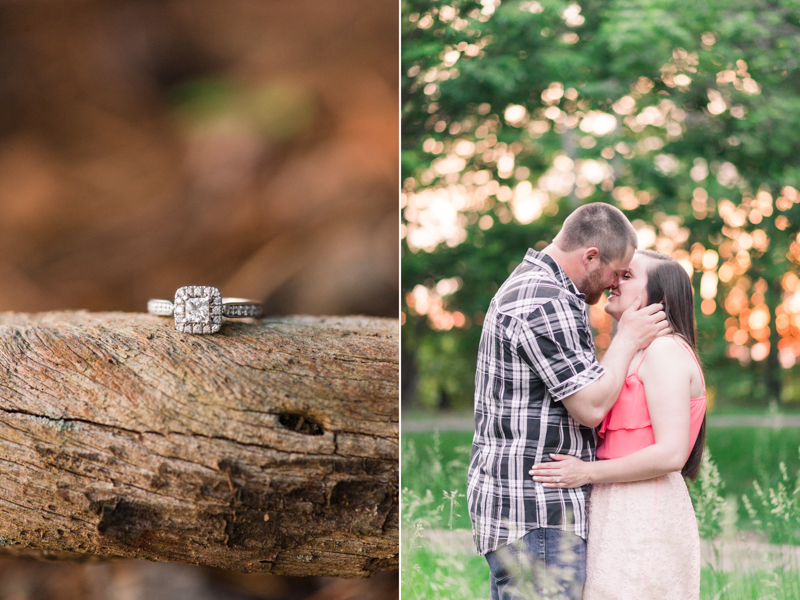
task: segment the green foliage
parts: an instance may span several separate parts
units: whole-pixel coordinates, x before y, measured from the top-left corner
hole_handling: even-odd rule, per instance
[[[753,482],[754,496],[752,500],[746,494],[742,496],[745,507],[753,523],[764,530],[772,543],[796,545],[800,543],[800,494],[800,476],[796,475],[793,483],[790,479],[785,462],[779,462],[780,480],[775,488],[770,487],[765,491],[757,480]]]
[[[421,513],[427,514],[427,519],[434,519],[434,515],[438,514],[434,521],[426,522],[425,527],[446,525],[449,530],[455,527],[469,528],[469,519],[465,510],[461,510],[466,493],[466,478],[470,449],[467,445],[472,436],[463,432],[442,432],[436,431],[432,434],[416,435],[403,434],[402,457],[403,493],[408,495],[409,519],[413,521],[422,520]]]
[[[777,488],[782,476],[777,465],[784,461],[790,473],[800,470],[800,457],[797,450],[800,445],[800,428],[779,429],[748,427],[734,427],[716,428],[708,427],[706,453],[713,457],[713,463],[723,483],[716,494],[733,500],[752,493],[754,481],[758,481],[762,489]],[[466,494],[466,475],[473,432],[463,431],[442,431],[436,436],[424,433],[403,433],[402,459],[403,485],[424,496],[426,489],[431,489],[433,500],[439,502],[445,493],[457,489]],[[761,529],[761,525],[755,525],[751,522],[745,506],[741,501],[738,505],[738,526],[745,530]],[[466,510],[460,509],[453,526],[468,529],[470,525]],[[691,484],[690,490],[696,490],[705,476],[701,473],[697,481]],[[438,450],[433,447],[435,439]],[[698,516],[698,521],[705,517]]]
[[[402,598],[417,600],[483,600],[489,597],[489,573],[485,558],[476,554],[451,553],[422,546],[404,555],[404,568],[401,582],[402,590]]]
[[[458,516],[461,512],[456,505],[466,488],[466,461],[469,455],[470,432],[437,432],[433,434],[403,434],[401,515],[403,536],[401,581],[403,598],[443,600],[453,598],[468,600],[488,597],[488,568],[484,558],[474,553],[468,531],[469,521]],[[764,435],[731,428],[709,432],[717,461],[724,467],[718,470],[707,449],[698,480],[689,486],[702,538],[709,539],[719,534],[722,517],[722,492],[732,487],[723,484],[719,472],[735,473],[741,464],[739,455],[729,452],[729,447],[719,443],[726,438],[734,438],[747,456],[753,454],[754,445],[762,445],[763,463],[777,473],[761,472],[761,480],[778,481],[775,488],[760,494],[751,505],[758,527],[769,533],[772,543],[799,543],[800,539],[780,534],[781,530],[796,530],[800,517],[797,513],[796,488],[788,477],[786,466],[774,469],[774,457],[783,451],[778,441],[787,434]],[[737,570],[728,573],[721,568],[722,558],[717,551],[717,564],[703,566],[701,578],[701,598],[705,600],[754,600],[758,598],[785,600],[800,598],[800,565],[788,559],[779,546],[763,558],[763,564],[753,563],[754,573]]]
[[[402,284],[404,295],[420,285],[432,291],[442,279],[458,278],[460,288],[441,296],[443,310],[465,315],[463,326],[433,326],[432,318],[404,302],[404,359],[414,366],[416,399],[420,405],[469,405],[482,316],[495,290],[530,247],[544,247],[553,237],[568,213],[585,201],[606,201],[620,206],[632,221],[653,227],[657,248],[674,254],[698,248],[718,252],[720,265],[705,268],[693,258],[696,292],[704,272],[717,272],[723,263],[737,264],[735,276],[719,281],[712,314],[697,313],[701,354],[719,403],[798,402],[798,385],[778,363],[777,307],[786,299],[781,279],[788,270],[797,273],[800,250],[792,250],[800,217],[800,202],[778,203],[782,189],[800,186],[800,7],[792,0],[726,0],[688,5],[677,0],[590,0],[576,4],[567,0],[441,1],[403,0],[402,55],[402,173],[405,191]],[[746,353],[756,343],[752,337],[730,357],[725,299],[738,284],[751,300],[758,292],[770,313],[769,356],[753,362]],[[418,196],[428,190],[451,193],[451,233],[415,246],[420,228],[437,229],[430,221],[434,212]],[[613,116],[617,123],[610,131],[592,128],[586,117],[601,113]],[[527,216],[520,211],[516,198],[532,189],[536,200]],[[547,179],[557,172],[574,178],[565,189],[548,188]],[[603,181],[586,179],[584,165],[606,170]],[[733,218],[725,212],[728,202],[743,215]]]
[[[465,496],[466,464],[459,458],[465,454],[465,447],[443,449],[441,436],[438,430],[419,446],[404,436],[402,457],[403,488],[401,494],[402,547],[401,582],[403,597],[418,600],[458,599],[471,600],[488,596],[487,572],[485,559],[477,554],[465,555],[457,553],[432,550],[429,534],[444,531],[453,534],[456,524],[463,526],[459,509]]]
[[[704,539],[712,539],[721,532],[721,523],[725,501],[722,495],[724,484],[721,479],[717,467],[711,457],[710,451],[706,448],[703,454],[701,466],[697,480],[689,484],[689,491],[697,520],[700,537]]]
[[[718,571],[708,568],[703,568],[701,574],[701,589],[700,598],[704,600],[759,600],[763,599],[778,600],[794,600],[800,597],[800,572],[796,565],[781,565],[775,568],[765,564],[763,569],[755,572],[737,571],[731,573]]]

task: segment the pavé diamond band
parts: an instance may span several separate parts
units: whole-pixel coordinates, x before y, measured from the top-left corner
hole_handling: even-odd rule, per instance
[[[178,289],[173,302],[161,299],[150,299],[147,305],[148,313],[160,316],[174,316],[175,326],[178,331],[195,334],[208,334],[215,333],[220,329],[223,316],[229,318],[238,318],[259,317],[262,312],[261,303],[255,300],[239,298],[222,298],[220,292],[217,288],[205,286],[186,286]]]

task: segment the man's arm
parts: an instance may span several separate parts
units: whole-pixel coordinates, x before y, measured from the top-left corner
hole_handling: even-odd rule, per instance
[[[631,361],[638,350],[646,347],[657,337],[670,333],[670,328],[661,304],[653,304],[640,308],[641,298],[637,298],[623,314],[619,322],[618,330],[600,363],[605,371],[601,377],[573,394],[562,399],[563,404],[572,418],[583,426],[597,427],[616,401],[622,389]]]

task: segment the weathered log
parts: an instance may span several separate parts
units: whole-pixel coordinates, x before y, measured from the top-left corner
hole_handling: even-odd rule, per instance
[[[367,576],[376,571],[398,568],[398,321],[355,317],[265,319],[248,323],[226,323],[216,336],[194,336],[175,332],[171,320],[136,313],[55,312],[38,314],[0,313],[0,543],[5,553],[82,560],[98,557],[133,557],[293,575]]]

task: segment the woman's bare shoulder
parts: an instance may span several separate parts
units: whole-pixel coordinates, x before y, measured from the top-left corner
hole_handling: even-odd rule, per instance
[[[694,362],[687,351],[686,343],[683,339],[676,335],[667,335],[656,338],[647,348],[644,359],[642,363],[642,368],[648,370],[651,368],[663,368],[666,364],[675,365],[684,365],[688,367],[693,366]]]
[[[648,407],[653,402],[661,404],[665,399],[668,403],[684,398],[688,399],[699,397],[703,389],[702,373],[698,371],[698,366],[686,341],[679,336],[671,335],[657,338],[648,348],[639,370],[639,378],[646,388]]]

